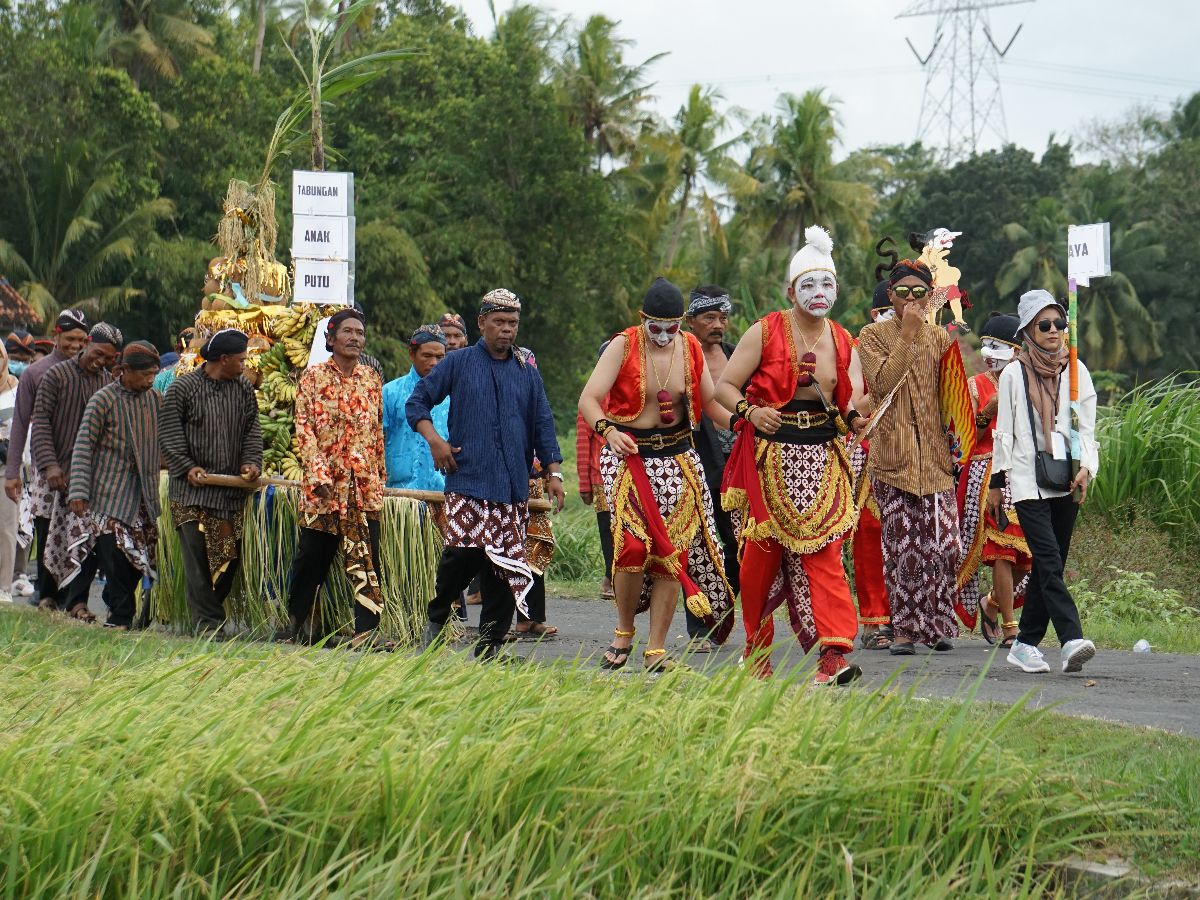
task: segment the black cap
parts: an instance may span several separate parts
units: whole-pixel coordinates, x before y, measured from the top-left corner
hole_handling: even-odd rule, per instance
[[[885,280],[877,283],[873,291],[871,310],[883,310],[892,308],[893,304],[888,294],[889,283]]]
[[[993,312],[981,327],[979,334],[980,338],[991,338],[1015,346],[1020,346],[1018,335],[1019,318],[1014,315],[1004,314]]]
[[[644,298],[642,311],[647,317],[659,319],[672,319],[683,318],[685,306],[682,294],[679,288],[661,276],[652,283]]]

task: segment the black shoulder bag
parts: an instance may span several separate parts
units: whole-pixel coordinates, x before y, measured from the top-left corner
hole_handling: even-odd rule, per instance
[[[1055,459],[1052,449],[1037,450],[1036,433],[1034,423],[1034,414],[1029,392],[1030,388],[1027,369],[1024,365],[1017,363],[1021,368],[1027,404],[1028,418],[1035,449],[1035,475],[1037,484],[1041,489],[1065,492],[1069,491],[1073,479],[1072,472],[1072,462],[1068,446],[1066,459]],[[1056,404],[1059,392],[1056,386]]]

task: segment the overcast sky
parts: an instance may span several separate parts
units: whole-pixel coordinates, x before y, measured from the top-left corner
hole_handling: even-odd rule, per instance
[[[895,13],[913,6],[937,6],[936,0],[902,0],[898,3],[857,0],[559,0],[541,5],[581,21],[597,11],[621,22],[619,33],[637,42],[627,59],[638,62],[662,51],[670,54],[651,68],[659,114],[673,116],[693,82],[716,86],[728,103],[757,113],[772,111],[778,95],[824,85],[839,100],[844,142],[840,153],[869,144],[905,143],[917,137],[915,115],[922,98],[926,75],[904,41],[907,36],[924,55],[933,44],[936,20],[931,17],[896,19]],[[1115,119],[1137,103],[1167,112],[1175,100],[1200,89],[1200,19],[1195,0],[1038,0],[988,10],[992,36],[1002,48],[1019,24],[1024,26],[1000,68],[1001,92],[1009,140],[1040,153],[1052,133],[1062,136],[1078,135],[1084,123],[1095,118]],[[480,34],[491,34],[492,22],[487,0],[459,0]],[[911,95],[914,117],[910,124],[891,104],[893,97]],[[495,0],[498,13],[512,5],[511,0]],[[999,145],[998,138],[989,135],[980,148]]]

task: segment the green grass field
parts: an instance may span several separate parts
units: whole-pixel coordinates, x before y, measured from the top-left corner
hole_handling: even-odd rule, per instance
[[[1200,741],[1034,713],[855,691],[823,692],[783,679],[763,684],[739,674],[607,678],[574,666],[487,668],[451,654],[375,656],[244,644],[213,645],[153,635],[134,637],[50,622],[31,611],[0,612],[0,890],[8,897],[594,896],[598,897],[803,896],[1036,896],[1049,889],[1047,865],[1070,855],[1125,854],[1149,872],[1200,873]]]

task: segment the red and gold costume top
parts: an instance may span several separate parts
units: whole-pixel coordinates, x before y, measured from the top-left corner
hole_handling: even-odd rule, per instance
[[[745,396],[752,404],[780,409],[794,398],[800,373],[800,358],[791,326],[791,313],[787,310],[777,310],[759,320],[762,336],[761,362],[750,380]],[[848,370],[854,343],[846,329],[831,320],[829,325],[833,335],[836,355],[837,381],[832,400],[844,417],[848,413],[853,389]]]
[[[620,333],[626,338],[621,368],[607,398],[605,409],[605,416],[615,423],[628,423],[637,419],[642,413],[647,401],[647,362],[645,329],[640,325],[634,325]],[[685,354],[688,365],[685,370],[685,385],[686,405],[692,430],[698,427],[701,420],[703,402],[700,387],[704,366],[703,347],[692,333],[682,332],[685,343]]]

